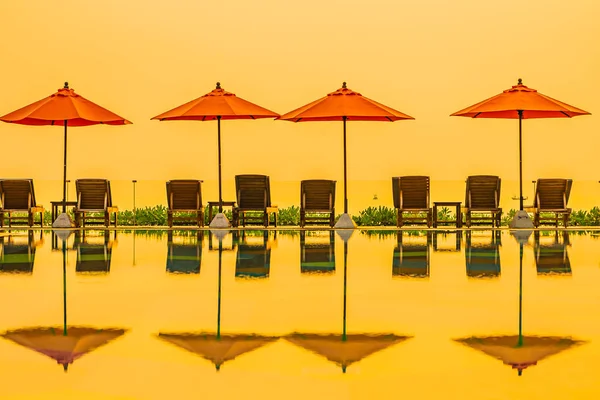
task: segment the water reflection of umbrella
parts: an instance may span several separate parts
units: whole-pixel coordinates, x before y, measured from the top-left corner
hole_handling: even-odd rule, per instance
[[[75,93],[65,81],[64,87],[50,96],[1,117],[1,121],[25,125],[55,125],[64,126],[64,153],[63,198],[62,213],[57,220],[64,220],[69,227],[70,221],[66,214],[67,170],[67,126],[76,127],[100,124],[109,125],[120,125],[131,124],[131,122],[92,102]]]
[[[334,227],[340,228],[351,228],[356,227],[348,213],[346,146],[346,121],[377,121],[392,122],[400,120],[406,120],[414,118],[363,96],[359,93],[349,89],[344,81],[342,87],[326,96],[276,118],[278,119],[296,122],[321,121],[343,121],[343,142],[344,164],[344,213]]]
[[[208,93],[198,98],[152,118],[152,119],[162,121],[188,120],[203,121],[217,121],[218,143],[218,169],[219,191],[219,212],[210,223],[211,227],[216,228],[224,228],[229,226],[229,223],[222,211],[222,190],[221,167],[221,120],[246,119],[273,118],[278,117],[278,114],[240,98],[233,94],[222,89],[218,81],[215,89]]]
[[[589,115],[590,113],[544,95],[522,84],[522,80],[518,79],[518,84],[497,95],[464,109],[454,113],[450,116],[461,116],[475,118],[488,118],[519,119],[519,172],[520,194],[520,213],[516,213],[514,221],[523,220],[524,218],[528,220],[528,226],[510,226],[516,228],[533,228],[533,224],[527,214],[523,212],[522,151],[522,120],[536,118],[570,118],[582,115]]]
[[[343,372],[345,373],[348,366],[374,353],[410,338],[407,336],[399,336],[392,334],[347,334],[347,260],[348,241],[353,231],[346,230],[337,232],[344,241],[344,268],[343,315],[343,325],[342,334],[293,333],[285,337],[286,340],[296,345],[316,353],[341,366]]]
[[[63,326],[26,328],[9,331],[1,335],[5,338],[45,355],[57,361],[67,372],[69,364],[93,350],[123,335],[127,331],[123,329],[100,329],[91,327],[67,326],[66,279],[66,244],[68,234],[63,239]]]
[[[223,238],[229,231],[215,230],[213,232],[219,240],[218,295],[217,324],[217,332],[181,333],[159,333],[158,337],[213,362],[218,372],[222,364],[243,354],[254,350],[279,339],[278,337],[258,335],[254,334],[221,334],[221,303],[222,251],[223,253],[222,242]]]
[[[531,231],[517,231],[514,234],[520,245],[519,294],[519,324],[518,335],[512,335],[481,337],[473,337],[454,339],[458,342],[489,355],[502,361],[504,364],[511,365],[513,369],[517,369],[520,377],[523,370],[530,366],[535,365],[541,360],[583,343],[582,341],[572,339],[568,337],[540,336],[535,336],[523,335],[522,302],[522,270],[523,246],[527,241]]]

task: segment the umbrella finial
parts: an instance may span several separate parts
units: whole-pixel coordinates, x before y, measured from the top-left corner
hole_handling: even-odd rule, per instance
[[[518,78],[518,85],[522,85],[522,79],[520,78]]]
[[[68,363],[63,363],[62,366],[63,364],[63,369],[65,373],[68,372]]]
[[[523,369],[519,368],[518,371],[518,376],[522,376]]]
[[[65,82],[64,85],[64,89],[69,89],[69,85],[68,82]]]
[[[345,373],[346,373],[347,366],[346,365],[342,365],[342,372]]]
[[[219,370],[220,372],[221,365],[222,364],[217,364],[215,365],[217,373]]]
[[[216,85],[216,89],[221,89],[221,85],[220,82],[217,82]]]
[[[342,87],[343,89],[347,89],[347,85],[346,82],[343,82]]]

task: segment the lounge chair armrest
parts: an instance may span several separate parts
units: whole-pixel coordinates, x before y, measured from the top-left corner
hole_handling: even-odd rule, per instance
[[[112,207],[107,207],[107,212],[110,213],[117,213],[118,211],[118,207],[116,206],[110,206]]]
[[[43,212],[44,212],[44,208],[45,207],[41,206],[30,207],[30,212],[34,213]]]

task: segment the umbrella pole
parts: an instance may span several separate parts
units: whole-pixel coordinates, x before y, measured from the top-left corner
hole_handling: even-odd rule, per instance
[[[221,167],[221,126],[220,122],[221,120],[221,116],[217,116],[218,132],[218,164],[219,164],[218,168],[219,190],[219,213],[222,213],[222,188]]]
[[[519,331],[518,342],[517,346],[519,347],[523,346],[522,323],[522,293],[523,285],[522,281],[523,277],[523,267],[522,263],[523,255],[523,243],[520,243],[520,255],[519,278]]]
[[[348,247],[346,239],[344,242],[344,271],[343,286],[344,284],[343,293],[343,326],[342,341],[346,341],[347,339],[346,327],[347,319],[347,255]]]
[[[343,118],[343,140],[344,162],[344,213],[347,214],[348,212],[347,186],[347,168],[346,151],[347,153],[346,146],[346,124],[347,118],[345,115]]]
[[[65,213],[66,211],[66,196],[67,186],[66,182],[67,170],[67,120],[64,120],[64,163],[63,184],[63,193],[62,212]]]
[[[523,189],[522,166],[522,124],[523,110],[518,110],[519,120],[519,177],[520,195],[519,200],[520,198],[520,208],[521,212],[524,208],[523,203]]]
[[[67,336],[67,304],[66,281],[66,241],[67,240],[63,239],[62,247],[63,265],[63,336]]]
[[[220,341],[220,334],[221,312],[221,293],[222,271],[222,238],[219,237],[219,247],[218,270],[218,301],[217,324],[217,328],[216,339]]]

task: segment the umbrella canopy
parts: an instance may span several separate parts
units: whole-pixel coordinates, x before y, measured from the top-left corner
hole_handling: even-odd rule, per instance
[[[163,333],[159,333],[157,337],[191,352],[199,355],[203,358],[212,362],[219,371],[221,365],[227,361],[232,360],[241,355],[254,350],[280,339],[276,337],[249,334],[223,335],[218,336],[214,333],[200,333],[196,334],[188,333],[175,334]]]
[[[520,372],[530,366],[536,365],[538,361],[583,343],[584,342],[565,337],[553,337],[521,336],[522,345],[519,345],[519,335],[508,335],[506,336],[473,337],[458,339],[456,341],[500,360],[505,364],[509,365]]]
[[[342,367],[343,372],[346,372],[346,368],[350,365],[361,360],[367,356],[401,342],[409,338],[408,336],[399,336],[391,334],[379,334],[375,335],[359,334],[349,334],[344,341],[341,335],[331,334],[299,333],[294,333],[284,337],[288,341],[296,345],[318,354],[337,364]]]
[[[276,113],[252,103],[222,89],[218,81],[215,89],[208,93],[200,97],[152,118],[152,120],[167,121],[189,120],[200,121],[208,121],[217,120],[218,144],[218,168],[219,190],[219,218],[225,218],[222,214],[222,190],[221,167],[221,135],[220,120],[245,119],[276,118],[280,115]],[[224,220],[227,223],[220,225],[211,223],[211,227],[228,227],[228,222]],[[217,216],[213,221],[218,221]]]
[[[100,329],[85,327],[72,326],[67,328],[67,335],[63,335],[63,327],[39,327],[9,331],[1,335],[6,339],[10,340],[18,344],[45,355],[55,360],[67,370],[69,364],[91,351],[123,335],[126,331],[122,329]]]
[[[589,115],[590,113],[540,93],[535,89],[524,86],[520,78],[517,84],[497,95],[476,104],[454,113],[450,116],[461,116],[475,118],[527,119],[540,118],[569,118],[582,115]]]
[[[535,89],[523,85],[522,80],[518,78],[518,84],[508,89],[497,95],[476,104],[454,113],[450,116],[460,116],[474,118],[488,118],[519,119],[519,150],[520,210],[524,210],[523,203],[522,174],[522,129],[521,122],[523,119],[544,118],[569,118],[582,115],[589,115],[590,113],[542,94]]]
[[[344,143],[344,214],[348,214],[347,183],[346,140],[346,121],[384,121],[391,122],[402,120],[415,119],[410,116],[363,96],[359,93],[347,88],[345,81],[341,88],[330,93],[326,96],[287,113],[276,119],[297,122],[320,121],[343,121]],[[337,227],[342,227],[338,221]],[[349,223],[353,221],[348,217]]]
[[[96,104],[76,93],[68,85],[66,81],[64,87],[60,89],[55,93],[43,99],[5,115],[0,118],[0,120],[9,123],[15,123],[25,125],[51,125],[70,126],[74,127],[100,124],[111,125],[120,125],[131,124],[131,122]]]
[[[120,125],[131,124],[131,122],[94,103],[75,93],[73,89],[69,88],[68,82],[65,82],[64,87],[48,97],[0,117],[0,121],[25,125],[59,125],[64,126],[64,164],[63,187],[63,214],[66,210],[66,182],[67,160],[67,126],[76,127],[100,124],[111,125]]]

